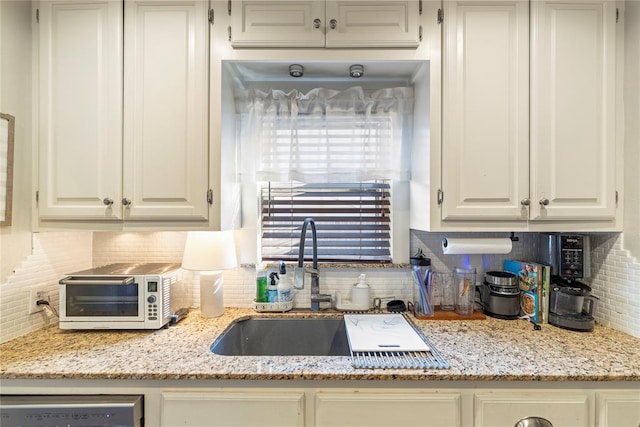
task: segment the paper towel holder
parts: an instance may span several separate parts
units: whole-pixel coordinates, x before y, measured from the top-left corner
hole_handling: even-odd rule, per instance
[[[512,242],[516,242],[519,241],[519,237],[515,236],[515,234],[516,233],[512,232],[510,234],[510,239]]]

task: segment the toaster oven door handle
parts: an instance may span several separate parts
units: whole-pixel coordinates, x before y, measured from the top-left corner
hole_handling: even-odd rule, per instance
[[[90,277],[68,276],[59,281],[59,284],[64,285],[128,285],[134,283],[135,280],[134,276],[120,276]]]

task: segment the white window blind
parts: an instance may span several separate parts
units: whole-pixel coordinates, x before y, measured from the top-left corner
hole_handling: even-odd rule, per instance
[[[316,224],[319,261],[327,262],[340,262],[355,261],[365,263],[380,263],[391,262],[390,199],[390,184],[384,181],[361,183],[346,183],[336,184],[268,183],[263,186],[261,195],[262,205],[261,213],[262,233],[262,260],[275,260],[296,261],[298,257],[301,228],[304,218],[313,217]],[[305,258],[309,260],[312,256],[310,233],[305,242]]]

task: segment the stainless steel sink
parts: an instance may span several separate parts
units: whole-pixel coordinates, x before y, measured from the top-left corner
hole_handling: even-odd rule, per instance
[[[345,325],[342,318],[302,318],[271,317],[267,318],[256,318],[242,319],[234,322],[213,342],[210,348],[213,353],[218,355],[241,356],[349,356],[350,354]]]

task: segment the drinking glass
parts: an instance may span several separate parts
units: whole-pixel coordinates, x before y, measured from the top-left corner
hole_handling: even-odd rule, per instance
[[[456,293],[455,304],[455,310],[457,314],[466,317],[471,317],[473,313],[475,301],[476,275],[476,269],[473,267],[468,268],[456,267],[454,274],[454,285]]]
[[[443,311],[451,311],[455,309],[455,291],[453,278],[451,273],[447,272],[433,272],[434,292],[437,292],[440,300],[440,309]]]

